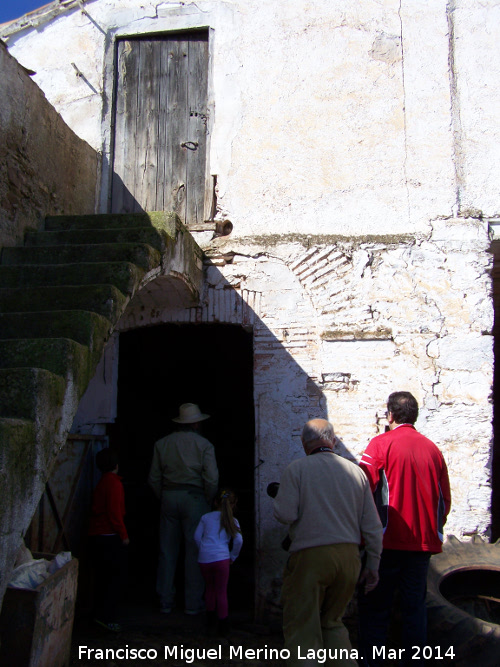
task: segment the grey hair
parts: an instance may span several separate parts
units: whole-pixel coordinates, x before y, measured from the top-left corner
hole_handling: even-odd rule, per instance
[[[335,435],[333,426],[328,422],[324,422],[324,426],[320,427],[314,425],[314,422],[307,422],[304,427],[302,433],[302,441],[304,445],[315,440],[323,440],[333,445],[335,440]]]

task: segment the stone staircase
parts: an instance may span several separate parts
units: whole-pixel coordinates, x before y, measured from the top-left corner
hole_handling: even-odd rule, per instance
[[[1,602],[17,550],[41,496],[53,462],[64,445],[81,397],[94,373],[106,342],[129,302],[150,272],[168,272],[170,263],[180,256],[200,256],[201,252],[174,213],[151,213],[127,215],[62,216],[47,218],[44,231],[26,233],[25,246],[3,248],[0,265],[0,599]],[[188,262],[187,266],[195,266],[187,282],[195,286],[201,275],[200,262]]]

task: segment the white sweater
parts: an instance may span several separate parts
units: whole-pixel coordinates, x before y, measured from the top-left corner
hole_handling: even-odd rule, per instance
[[[239,555],[243,541],[241,533],[239,531],[233,539],[233,545],[230,552],[229,545],[231,537],[221,525],[220,518],[221,514],[220,511],[213,511],[202,516],[194,535],[195,541],[199,549],[198,563],[209,563],[229,559],[233,562]],[[235,518],[235,524],[239,529],[239,523]]]

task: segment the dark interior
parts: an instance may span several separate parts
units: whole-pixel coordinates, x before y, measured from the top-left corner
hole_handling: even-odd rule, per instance
[[[177,416],[179,405],[186,402],[196,403],[211,418],[203,422],[202,434],[215,446],[221,484],[230,486],[239,498],[236,515],[241,524],[244,541],[242,552],[231,570],[229,589],[230,607],[247,609],[253,606],[254,580],[254,415],[253,392],[253,335],[238,326],[222,324],[166,324],[134,330],[120,335],[117,421],[109,428],[110,446],[119,449],[120,469],[125,488],[127,509],[126,519],[130,536],[130,595],[138,601],[155,600],[155,584],[159,504],[148,487],[147,480],[154,442],[174,430],[172,418]],[[178,595],[182,596],[182,553],[178,565]],[[181,609],[183,602],[179,598],[178,604]]]
[[[447,600],[471,615],[496,624],[500,623],[500,571],[486,568],[482,569],[478,566],[477,570],[470,568],[454,572],[444,578],[440,585],[440,592]]]

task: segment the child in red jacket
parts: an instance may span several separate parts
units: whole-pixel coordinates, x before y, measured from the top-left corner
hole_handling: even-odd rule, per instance
[[[103,474],[93,493],[89,532],[92,553],[96,574],[95,603],[95,621],[104,628],[118,633],[121,629],[116,618],[117,608],[127,564],[127,549],[129,538],[124,521],[125,511],[125,504],[123,484],[118,474],[118,462],[117,455],[107,447],[96,454],[96,465]]]

